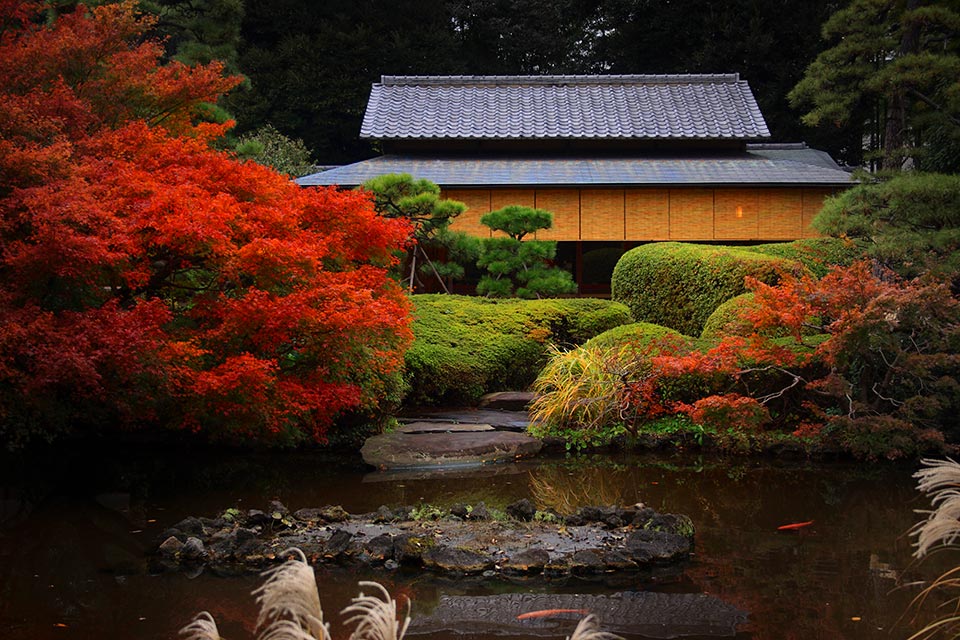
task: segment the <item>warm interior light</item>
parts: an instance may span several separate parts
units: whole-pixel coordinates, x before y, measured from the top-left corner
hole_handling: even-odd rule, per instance
[[[742,218],[743,216],[743,210],[742,206],[737,206],[736,209],[736,217],[738,218]]]

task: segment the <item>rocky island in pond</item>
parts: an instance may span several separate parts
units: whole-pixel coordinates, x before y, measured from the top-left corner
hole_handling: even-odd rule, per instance
[[[217,518],[187,518],[164,532],[158,544],[156,560],[164,568],[188,568],[202,565],[221,573],[254,572],[286,559],[284,551],[296,546],[304,552],[311,563],[363,564],[395,569],[405,565],[445,574],[462,575],[479,574],[485,577],[536,576],[551,578],[637,572],[684,561],[691,552],[694,529],[691,520],[685,515],[661,514],[640,504],[630,507],[583,507],[574,515],[537,512],[527,499],[508,505],[505,514],[488,509],[481,503],[474,506],[456,505],[448,510],[427,506],[394,508],[382,507],[373,513],[353,515],[336,506],[288,511],[281,503],[272,502],[268,511],[229,509]]]

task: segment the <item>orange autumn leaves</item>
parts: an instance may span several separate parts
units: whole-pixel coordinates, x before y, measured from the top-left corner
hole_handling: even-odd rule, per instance
[[[226,127],[195,122],[197,107],[236,84],[216,64],[199,67],[160,63],[161,45],[146,37],[152,22],[135,14],[131,3],[76,10],[47,27],[39,21],[43,4],[0,1],[0,269],[0,435],[11,445],[81,427],[171,425],[199,430],[215,439],[285,443],[324,438],[334,419],[345,412],[375,413],[381,398],[395,391],[403,351],[411,340],[406,299],[385,273],[408,231],[402,222],[377,217],[368,198],[360,193],[301,189],[279,174],[212,149],[210,144]]]

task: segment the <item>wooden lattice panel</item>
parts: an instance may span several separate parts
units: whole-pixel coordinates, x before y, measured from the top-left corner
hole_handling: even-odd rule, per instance
[[[819,237],[820,234],[812,227],[812,221],[820,211],[824,201],[827,196],[831,195],[832,191],[824,189],[804,189],[802,192],[802,232],[804,238],[815,237]]]
[[[490,190],[465,189],[463,190],[442,190],[442,197],[460,201],[467,205],[467,210],[455,219],[451,225],[452,230],[461,232],[480,237],[490,237],[490,229],[480,223],[480,217],[491,211],[490,204]]]
[[[759,220],[760,239],[769,240],[794,240],[802,237],[803,219],[802,194],[800,189],[763,189],[759,190]]]
[[[625,239],[624,203],[624,189],[581,189],[581,240],[621,240]]]
[[[713,218],[713,209],[714,191],[710,189],[670,189],[670,240],[710,240],[714,239]]]
[[[553,225],[551,229],[538,231],[535,239],[542,240],[575,241],[580,239],[580,189],[541,189],[536,191],[535,198],[535,204],[536,208],[547,210],[553,214]]]
[[[753,189],[716,189],[714,196],[714,220],[715,238],[719,240],[753,240],[759,238],[758,193]]]
[[[669,191],[665,189],[628,189],[625,194],[625,231],[627,240],[669,240],[669,216],[670,204]]]

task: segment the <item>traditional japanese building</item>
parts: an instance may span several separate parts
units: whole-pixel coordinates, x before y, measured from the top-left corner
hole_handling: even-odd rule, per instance
[[[300,178],[299,184],[354,186],[385,173],[406,173],[440,184],[445,196],[465,202],[469,208],[456,222],[453,228],[485,237],[490,231],[478,222],[484,213],[515,203],[552,211],[554,226],[537,238],[559,240],[557,262],[569,266],[585,293],[608,286],[610,263],[622,250],[643,242],[667,240],[734,243],[792,240],[816,235],[809,225],[827,195],[850,185],[852,179],[826,153],[798,144],[769,144],[769,131],[747,82],[735,74],[708,75],[386,76],[372,88],[360,136],[380,142],[382,156]]]

